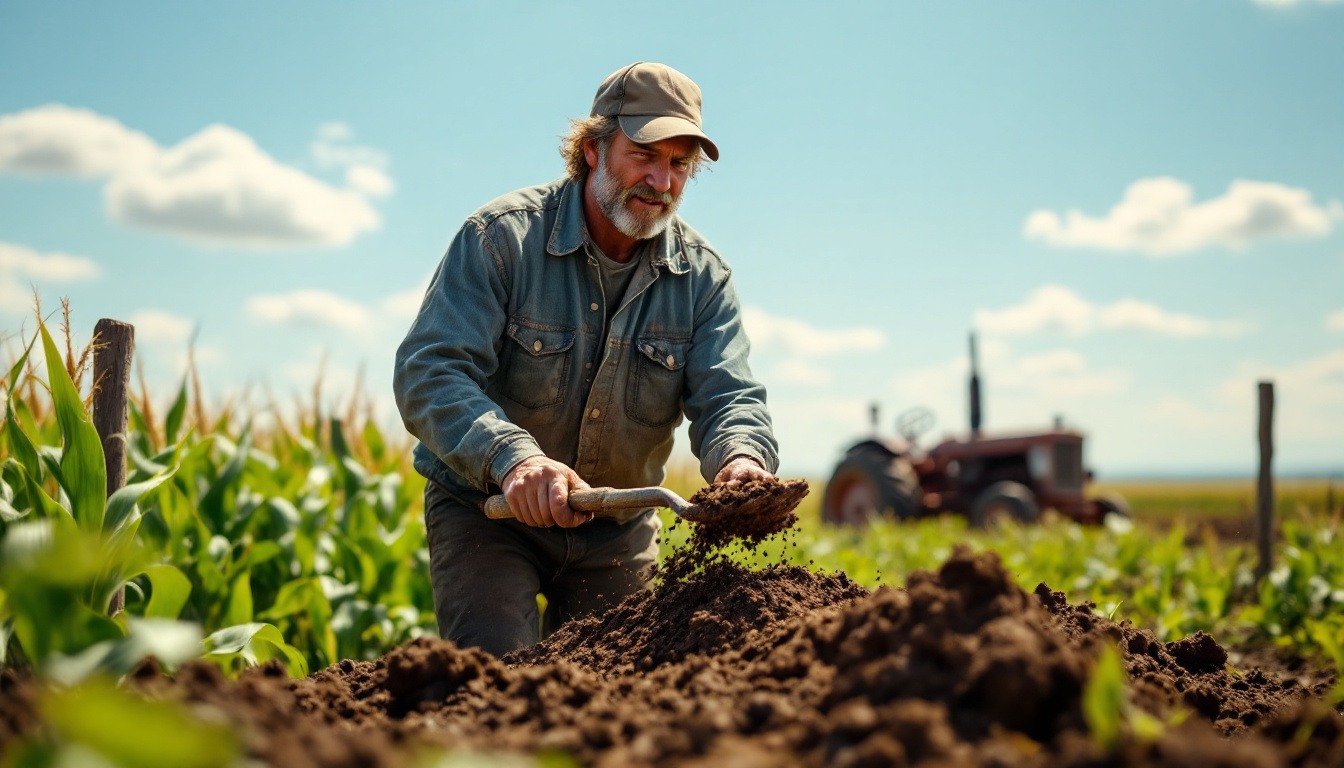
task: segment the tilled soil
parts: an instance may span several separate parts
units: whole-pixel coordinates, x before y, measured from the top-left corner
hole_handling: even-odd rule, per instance
[[[568,625],[544,644],[501,660],[442,641],[419,639],[374,662],[345,662],[301,680],[288,680],[277,665],[252,670],[233,683],[207,664],[191,664],[168,679],[148,665],[128,683],[147,694],[181,699],[211,718],[224,717],[240,725],[250,755],[276,766],[399,766],[409,764],[418,743],[497,751],[561,750],[595,766],[1226,766],[1344,766],[1344,719],[1319,701],[1330,680],[1310,686],[1255,670],[1227,671],[1225,650],[1203,633],[1164,645],[1147,631],[1109,621],[1043,585],[1030,594],[1017,587],[996,556],[957,552],[936,572],[915,572],[902,590],[885,587],[869,594],[843,577],[780,566],[752,572],[719,560],[682,581],[665,581],[654,593],[634,595],[605,615]],[[1147,741],[1129,733],[1114,753],[1106,754],[1088,735],[1081,697],[1098,650],[1108,642],[1121,649],[1137,706],[1165,721],[1186,720]],[[38,727],[25,709],[33,684],[0,678],[0,742]]]

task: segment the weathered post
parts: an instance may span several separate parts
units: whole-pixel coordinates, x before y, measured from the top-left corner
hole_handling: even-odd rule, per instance
[[[1258,439],[1260,460],[1257,493],[1256,536],[1259,559],[1256,578],[1261,578],[1271,570],[1273,558],[1274,518],[1274,492],[1272,468],[1273,450],[1273,430],[1274,386],[1272,381],[1263,381],[1258,383],[1259,419]]]
[[[106,491],[109,497],[126,483],[126,448],[125,435],[128,424],[128,392],[134,346],[134,330],[131,324],[105,318],[98,321],[94,329],[93,378],[95,388],[92,403],[92,419],[102,442],[106,466]],[[124,608],[124,587],[114,595],[108,607],[108,615],[114,615]]]

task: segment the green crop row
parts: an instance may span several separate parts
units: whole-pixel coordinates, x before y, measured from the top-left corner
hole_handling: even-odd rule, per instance
[[[1068,594],[1071,602],[1092,601],[1098,613],[1154,630],[1164,642],[1203,630],[1224,643],[1270,643],[1319,658],[1344,671],[1344,528],[1339,517],[1304,507],[1283,509],[1274,566],[1264,579],[1256,580],[1256,556],[1252,545],[1224,542],[1207,529],[1194,539],[1181,521],[1158,526],[1111,517],[1107,526],[1083,526],[1064,519],[1048,519],[1037,525],[1006,524],[990,530],[970,529],[963,518],[949,515],[906,522],[879,520],[860,530],[821,524],[816,492],[799,509],[800,522],[784,540],[764,542],[755,552],[735,551],[735,560],[758,564],[783,561],[827,572],[842,571],[863,586],[900,585],[914,569],[936,569],[957,546],[996,552],[1022,588],[1031,590],[1043,582]],[[663,541],[664,552],[681,545],[689,531],[668,516]]]
[[[132,401],[126,441],[130,465],[126,488],[106,499],[103,449],[77,388],[78,366],[70,351],[63,356],[43,325],[36,340],[45,356],[45,381],[35,373],[26,351],[5,376],[5,415],[0,454],[0,657],[7,666],[28,664],[56,677],[79,678],[96,669],[122,674],[148,651],[171,663],[203,654],[232,670],[278,657],[297,675],[347,658],[368,659],[434,628],[423,526],[415,507],[424,484],[405,480],[403,450],[391,448],[371,421],[350,436],[345,421],[315,413],[292,427],[278,422],[262,434],[249,423],[209,422],[185,381],[160,423],[146,396]],[[118,592],[125,592],[125,610],[109,617],[108,606]]]

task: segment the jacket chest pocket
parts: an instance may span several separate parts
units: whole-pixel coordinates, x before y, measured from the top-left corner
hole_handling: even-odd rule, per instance
[[[564,401],[568,392],[571,351],[575,338],[574,328],[538,324],[519,318],[511,318],[505,331],[511,341],[509,362],[503,386],[503,395],[526,407],[536,409],[556,406]]]
[[[663,427],[669,425],[680,415],[686,358],[691,342],[646,337],[638,340],[627,391],[626,414],[632,420],[647,427]]]

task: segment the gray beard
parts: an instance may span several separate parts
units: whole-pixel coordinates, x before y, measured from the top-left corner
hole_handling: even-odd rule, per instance
[[[622,187],[608,169],[607,146],[599,146],[599,163],[593,174],[594,196],[601,212],[622,234],[636,240],[650,239],[662,233],[667,227],[680,204],[681,196],[672,197],[671,193],[659,193],[646,185],[637,184],[627,189]],[[629,202],[637,195],[662,201],[666,207],[660,212],[636,212],[629,207]]]

